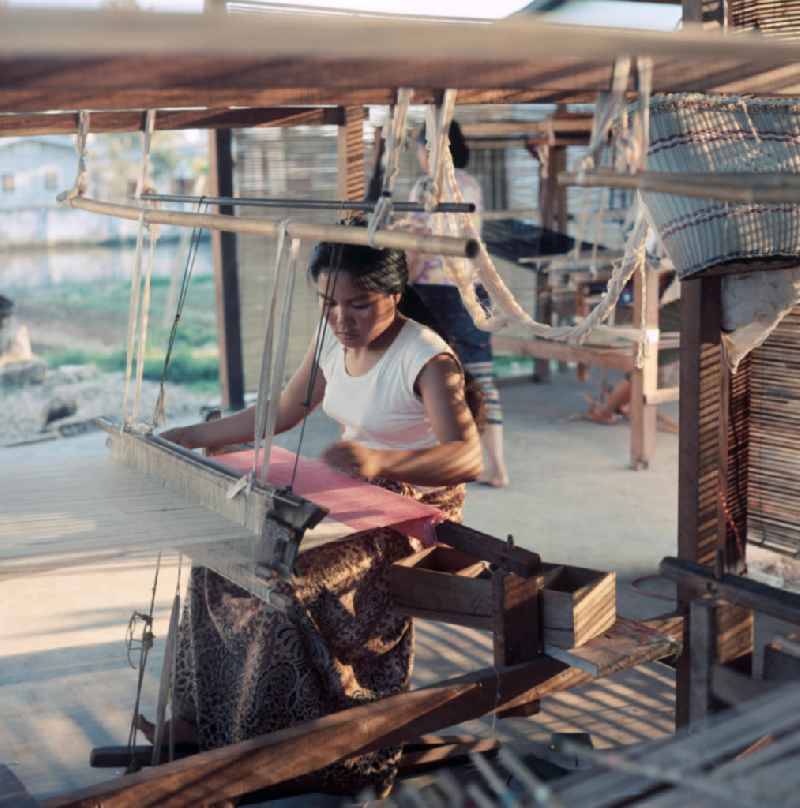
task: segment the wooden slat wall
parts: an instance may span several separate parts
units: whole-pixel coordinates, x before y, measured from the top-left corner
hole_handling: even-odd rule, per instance
[[[235,165],[234,192],[241,196],[265,196],[288,198],[334,199],[337,195],[337,126],[288,128],[280,130],[242,130],[235,134]],[[276,244],[274,239],[240,235],[237,240],[238,248],[242,343],[245,392],[257,391],[268,299],[271,293]],[[313,244],[304,241],[301,248],[299,275],[297,279],[286,365],[287,378],[298,367],[319,322],[319,309],[316,293],[302,268],[307,266]],[[308,211],[248,208],[247,215],[278,219],[285,217],[307,222],[335,223],[340,215],[335,211]]]
[[[727,0],[729,24],[732,28],[750,30],[757,30],[761,35],[792,39],[800,37],[800,2],[796,0]]]
[[[360,200],[364,198],[366,185],[365,164],[364,133],[365,110],[363,106],[348,106],[343,109],[343,121],[338,128],[337,147],[337,186],[339,199]]]

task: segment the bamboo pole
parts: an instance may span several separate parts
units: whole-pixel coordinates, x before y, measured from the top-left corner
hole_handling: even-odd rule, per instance
[[[559,175],[559,182],[565,185],[585,187],[615,187],[654,193],[666,193],[697,198],[716,199],[722,201],[765,204],[776,203],[800,204],[800,174],[737,172],[711,173],[688,173],[646,172],[628,175],[599,170],[582,176],[565,172]]]
[[[136,221],[142,216],[145,224],[162,224],[186,227],[195,227],[254,235],[276,236],[281,223],[261,218],[208,214],[176,212],[105,202],[83,197],[66,197],[60,195],[59,200],[72,207],[98,214]],[[478,243],[473,239],[438,236],[419,236],[399,229],[375,233],[374,242],[375,248],[409,250],[434,254],[471,258],[477,255]],[[305,240],[326,241],[343,244],[369,246],[369,236],[366,228],[348,226],[290,222],[287,228],[287,237]]]

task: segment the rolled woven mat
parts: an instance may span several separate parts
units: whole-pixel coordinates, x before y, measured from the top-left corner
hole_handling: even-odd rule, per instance
[[[766,99],[696,94],[654,95],[650,107],[650,140],[647,169],[656,172],[704,173],[713,172],[800,173],[800,99]],[[643,191],[642,198],[667,252],[682,279],[715,265],[770,257],[800,260],[800,204],[759,204],[725,202]]]

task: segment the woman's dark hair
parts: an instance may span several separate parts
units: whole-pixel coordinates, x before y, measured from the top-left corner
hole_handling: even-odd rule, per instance
[[[461,128],[457,121],[451,121],[449,132],[450,151],[454,167],[458,169],[465,169],[469,162],[470,152]],[[426,142],[426,128],[424,123],[417,136],[417,142],[424,145]]]
[[[379,249],[364,245],[350,245],[319,242],[313,250],[309,264],[309,274],[316,284],[321,274],[333,272],[346,272],[358,286],[368,291],[401,295],[397,310],[405,316],[431,329],[449,344],[449,339],[436,317],[409,283],[405,251],[395,249]],[[474,377],[462,368],[465,379],[465,396],[467,404],[479,429],[483,428],[485,422],[484,403],[481,387]],[[351,225],[362,226],[366,224],[363,220],[354,220]]]

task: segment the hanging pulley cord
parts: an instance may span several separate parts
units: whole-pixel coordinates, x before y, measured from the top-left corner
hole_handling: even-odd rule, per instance
[[[390,121],[385,156],[386,166],[381,194],[369,219],[368,225],[369,243],[374,247],[374,237],[377,232],[388,225],[392,216],[394,188],[399,171],[400,154],[406,139],[408,109],[413,95],[413,90],[401,87],[398,91],[397,103],[390,108]]]
[[[152,420],[153,428],[163,424],[166,416],[165,407],[165,385],[174,345],[176,340],[178,328],[186,301],[200,241],[203,232],[203,228],[194,228],[192,232],[177,302],[175,315],[173,319],[161,374],[158,397],[154,409]],[[202,196],[195,211],[199,213],[206,209],[207,205]]]
[[[127,771],[132,772],[138,769],[135,758],[135,740],[138,729],[137,724],[144,677],[148,656],[153,644],[154,636],[152,629],[153,623],[154,607],[161,561],[161,553],[158,553],[149,609],[147,613],[134,612],[128,624],[128,636],[126,640],[128,660],[131,665],[130,653],[133,648],[133,633],[137,619],[141,619],[143,623],[141,643],[139,647],[139,657],[138,664],[134,667],[138,668],[137,686],[133,714],[130,727],[127,746],[130,753],[130,761]]]
[[[291,491],[295,483],[302,446],[307,422],[310,412],[312,398],[319,370],[319,364],[324,347],[325,336],[327,332],[326,325],[342,262],[343,246],[340,244],[335,246],[333,265],[327,274],[323,304],[321,308],[313,356],[313,360],[304,402],[303,401],[304,411],[289,487]]]

